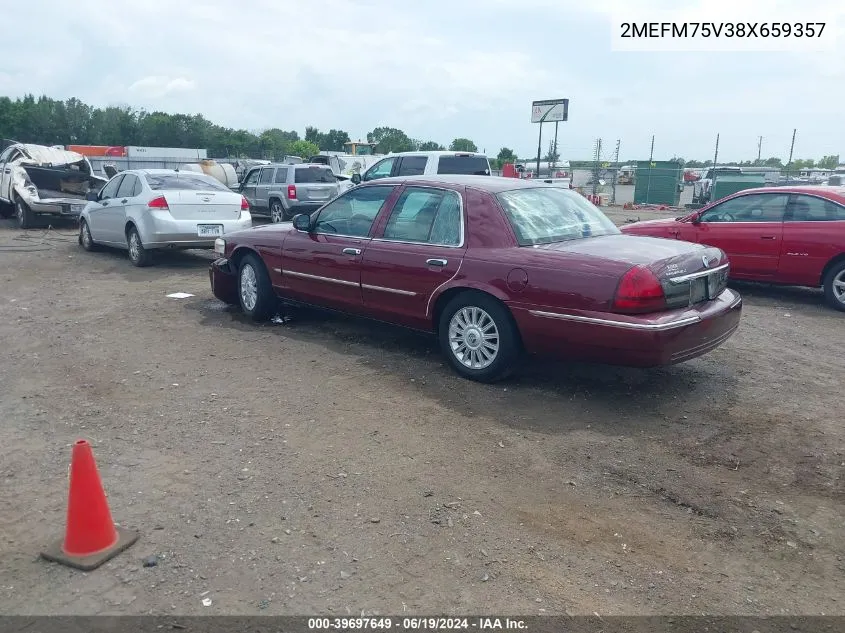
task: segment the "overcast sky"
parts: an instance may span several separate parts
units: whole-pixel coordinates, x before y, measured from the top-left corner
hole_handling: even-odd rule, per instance
[[[560,127],[560,148],[563,158],[588,158],[595,138],[602,137],[608,153],[620,138],[622,159],[647,158],[651,136],[655,135],[655,158],[712,159],[717,131],[720,135],[720,160],[756,159],[758,136],[763,136],[763,156],[787,158],[793,128],[798,128],[795,158],[817,158],[825,154],[845,154],[845,44],[840,37],[837,51],[824,53],[723,53],[612,52],[612,18],[619,7],[667,7],[666,21],[682,0],[425,0],[140,0],[133,2],[118,0],[25,0],[0,19],[0,93],[14,97],[33,92],[61,99],[75,96],[93,105],[123,104],[178,113],[200,113],[218,124],[257,131],[271,126],[303,132],[306,125],[347,130],[354,139],[381,125],[401,128],[412,137],[447,144],[457,136],[468,137],[493,156],[505,145],[524,157],[536,153],[538,127],[530,123],[531,100],[569,97],[571,119]],[[829,31],[843,27],[843,0],[743,0],[742,6],[767,20],[776,4],[791,5],[807,21],[826,21]],[[737,20],[736,0],[688,0],[684,6],[703,5],[712,21]],[[544,133],[548,139],[554,127],[546,124]]]

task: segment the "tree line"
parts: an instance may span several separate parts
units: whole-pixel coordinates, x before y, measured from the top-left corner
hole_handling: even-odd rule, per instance
[[[833,170],[840,164],[840,155],[826,155],[817,161],[813,159],[798,159],[794,160],[790,163],[784,164],[780,158],[772,157],[765,159],[752,160],[736,162],[719,162],[719,166],[760,167],[768,167],[793,170],[810,169],[815,168]],[[678,157],[674,157],[670,160],[681,162],[685,167],[696,168],[707,168],[713,166],[713,160],[708,160],[704,161],[688,160]]]
[[[352,140],[345,130],[333,129],[323,132],[312,126],[306,127],[303,137],[297,131],[273,128],[257,131],[229,128],[215,124],[199,114],[174,114],[158,111],[151,112],[126,106],[93,107],[74,97],[63,101],[43,96],[27,95],[21,98],[0,97],[0,138],[44,145],[94,145],[205,148],[211,158],[261,158],[278,160],[287,155],[306,157],[322,151],[345,151],[344,144]],[[448,148],[436,141],[414,139],[400,129],[389,127],[377,127],[366,135],[367,141],[376,144],[377,153],[409,151],[444,150]],[[453,151],[479,151],[472,139],[460,137],[453,140],[447,147]]]

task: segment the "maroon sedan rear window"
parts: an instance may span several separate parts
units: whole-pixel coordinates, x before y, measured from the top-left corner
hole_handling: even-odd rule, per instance
[[[504,210],[521,246],[529,246],[606,235],[619,234],[620,230],[596,207],[579,194],[570,190],[556,187],[538,187],[518,189],[500,193],[496,196]]]

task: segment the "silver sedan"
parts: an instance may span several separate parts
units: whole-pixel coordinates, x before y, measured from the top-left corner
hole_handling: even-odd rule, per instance
[[[96,194],[92,194],[80,217],[79,242],[84,249],[90,251],[102,245],[128,250],[130,261],[137,266],[145,266],[151,263],[151,251],[165,248],[213,248],[216,239],[226,234],[251,227],[252,221],[248,203],[242,195],[234,192],[212,177],[199,173],[149,169],[124,171],[115,176]]]

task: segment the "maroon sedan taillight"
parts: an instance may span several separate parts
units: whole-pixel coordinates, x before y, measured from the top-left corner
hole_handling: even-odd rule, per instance
[[[613,305],[614,312],[636,314],[660,311],[666,308],[666,300],[663,288],[659,280],[648,268],[641,266],[635,266],[626,272],[618,285]]]

